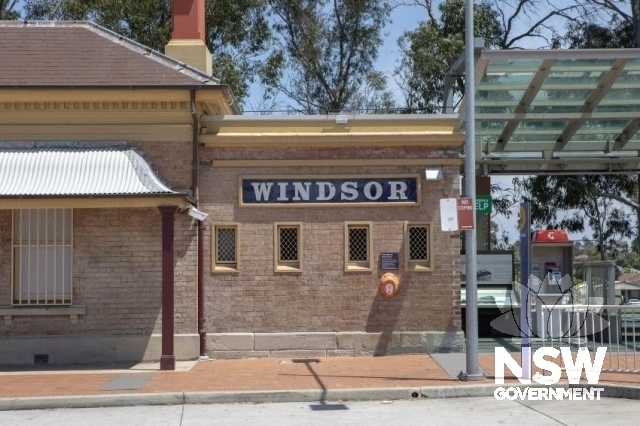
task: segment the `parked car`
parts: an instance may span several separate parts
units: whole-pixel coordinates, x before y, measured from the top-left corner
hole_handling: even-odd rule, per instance
[[[631,298],[633,299],[629,299],[629,302],[628,300],[627,305],[640,305],[640,301],[639,299]]]

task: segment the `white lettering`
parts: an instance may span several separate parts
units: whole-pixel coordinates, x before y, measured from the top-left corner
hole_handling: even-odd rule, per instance
[[[581,376],[582,370],[584,367],[588,384],[597,384],[606,353],[606,347],[598,347],[593,364],[591,362],[591,358],[588,348],[580,348],[577,355],[575,365],[573,361],[570,347],[561,347],[560,350],[566,371],[567,377],[570,384],[578,384]],[[558,350],[550,347],[543,347],[535,351],[533,358],[533,363],[542,370],[546,370],[552,373],[548,376],[544,376],[540,373],[536,373],[533,378],[537,383],[548,385],[556,383],[560,380],[561,374],[561,367],[550,361],[544,359],[545,355],[555,358],[558,356]],[[517,377],[521,384],[530,384],[531,380],[523,377],[523,370],[505,349],[500,347],[495,347],[495,384],[504,384],[504,367],[507,366],[512,373]]]
[[[279,189],[279,197],[276,199],[279,201],[288,201],[288,198],[286,194],[286,188],[288,185],[288,183],[286,182],[280,182],[278,183]]]
[[[594,388],[589,388],[591,389],[584,388],[583,391],[583,398],[581,399],[586,400],[588,397],[590,400],[594,400]]]
[[[543,385],[549,385],[557,383],[561,377],[561,367],[553,362],[545,360],[543,356],[549,356],[555,359],[560,354],[560,350],[550,347],[542,347],[535,351],[533,358],[533,363],[544,371],[544,370],[552,372],[549,376],[545,376],[538,372],[532,377],[536,382]]]
[[[341,200],[351,201],[356,199],[358,194],[357,187],[357,182],[345,182],[341,184]]]
[[[591,364],[591,359],[589,349],[585,347],[580,347],[577,354],[575,365],[573,362],[570,347],[562,347],[561,349],[562,357],[566,370],[567,377],[570,384],[578,384],[584,368],[588,384],[597,384],[606,353],[606,347],[598,347],[595,355],[593,364]]]
[[[604,390],[604,388],[591,388],[591,392],[596,394],[596,400],[600,400],[600,392],[603,392]]]
[[[318,190],[318,194],[317,201],[324,201],[332,199],[335,195],[336,191],[335,185],[329,182],[317,182]],[[328,189],[328,194],[327,192]]]
[[[601,393],[605,388],[556,388],[548,387],[538,388],[526,387],[523,389],[516,387],[503,388],[499,387],[494,390],[494,398],[497,400],[509,400],[513,401],[517,399],[533,401],[548,400],[588,400],[600,400]]]
[[[293,182],[294,188],[294,195],[293,200],[298,201],[303,200],[308,201],[310,198],[310,188],[311,182]]]
[[[505,366],[517,377],[521,384],[530,384],[531,380],[522,377],[522,369],[514,359],[510,355],[505,348],[499,347],[495,347],[495,363],[494,367],[495,371],[495,384],[504,384],[504,368]]]
[[[371,200],[375,200],[379,199],[382,195],[383,193],[383,189],[381,185],[377,182],[369,182],[365,185],[364,190],[364,194],[367,199]],[[372,193],[372,188],[375,187],[375,191],[376,193],[374,196]]]
[[[255,199],[258,201],[268,201],[271,189],[273,182],[264,183],[266,182],[251,182],[254,190]]]
[[[406,192],[408,188],[406,183],[401,181],[389,181],[390,189],[390,193],[389,200],[404,200],[408,199]]]

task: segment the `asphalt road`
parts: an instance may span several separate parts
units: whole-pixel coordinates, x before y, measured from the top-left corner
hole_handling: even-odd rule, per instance
[[[425,400],[351,402],[254,404],[232,404],[157,406],[11,411],[0,411],[0,425],[5,426],[115,426],[147,426],[262,425],[328,425],[332,426],[345,425],[398,425],[419,424],[442,425],[491,425],[502,424],[523,426],[566,425],[604,425],[608,426],[637,424],[640,417],[640,400],[604,399],[597,401],[497,401],[492,397],[475,397]]]

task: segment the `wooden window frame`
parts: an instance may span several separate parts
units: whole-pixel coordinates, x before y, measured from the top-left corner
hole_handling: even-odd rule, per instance
[[[433,271],[433,230],[431,222],[405,222],[404,226],[405,242],[405,270],[417,272],[426,272]],[[411,244],[410,237],[410,228],[422,228],[427,228],[427,260],[410,260],[410,248]]]
[[[12,211],[11,292],[11,300],[12,306],[71,306],[73,301],[73,244],[74,234],[73,229],[74,213],[72,208],[42,208],[40,209],[16,209]],[[56,249],[62,249],[63,253],[69,248],[69,255],[62,254],[62,260],[54,258],[54,276],[57,276],[58,267],[62,276],[62,292],[57,292],[58,285],[55,277],[51,278],[45,267],[44,272],[36,263],[36,288],[34,293],[29,286],[30,277],[26,278],[27,292],[22,291],[22,276],[20,262],[25,261],[22,254],[18,255],[26,247],[30,256],[25,260],[30,264],[32,255],[32,250],[36,249],[36,262],[40,262],[40,250],[45,249],[45,264],[49,263],[47,257],[48,249],[53,248],[56,257],[58,252]],[[59,210],[63,211],[62,222],[62,230],[54,229],[52,241],[49,240],[49,229],[47,223],[44,236],[40,235],[40,215],[44,213],[46,222],[52,209],[55,221]],[[33,226],[31,222],[35,220],[37,229],[36,234],[24,236],[22,232],[24,226],[18,216],[22,216],[22,211],[28,211],[29,230]],[[65,291],[65,282],[66,271],[69,275],[68,291]],[[65,226],[68,226],[68,241],[60,234],[65,234]],[[49,294],[48,284],[53,284],[54,291]],[[40,292],[41,282],[41,276],[44,281],[43,292]],[[35,211],[35,219],[32,215],[31,211]]]
[[[211,269],[212,273],[222,274],[227,273],[238,273],[240,265],[239,244],[240,224],[233,222],[216,222],[211,224],[212,234],[211,241],[212,239],[211,254]],[[218,229],[233,229],[235,232],[235,262],[226,261],[222,262],[218,261]]]
[[[372,222],[345,222],[344,231],[344,258],[345,272],[366,272],[373,271],[373,262],[372,239]],[[350,261],[349,254],[350,243],[349,232],[351,228],[363,228],[367,229],[367,260],[362,262],[354,262]]]
[[[303,226],[302,222],[274,222],[274,271],[278,273],[285,273],[298,274],[302,272],[303,268]],[[297,261],[280,261],[280,228],[297,228]]]

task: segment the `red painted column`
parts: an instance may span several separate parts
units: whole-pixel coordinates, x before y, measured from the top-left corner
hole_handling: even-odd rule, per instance
[[[162,353],[160,361],[160,370],[175,370],[174,339],[174,216],[178,206],[159,206],[162,217]]]
[[[173,0],[172,5],[172,40],[200,40],[205,41],[205,0]]]

